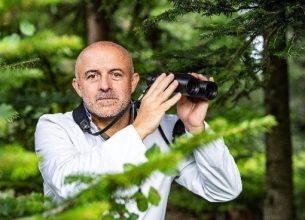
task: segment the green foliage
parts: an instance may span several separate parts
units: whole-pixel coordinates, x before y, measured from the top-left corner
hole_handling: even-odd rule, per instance
[[[293,27],[297,33],[295,36],[296,38],[304,36],[304,32],[301,27],[302,23],[304,26],[304,21],[302,18],[304,7],[303,2],[299,1],[288,2],[282,1],[275,4],[273,2],[251,1],[225,1],[219,0],[215,1],[189,0],[184,1],[182,0],[171,0],[174,7],[159,15],[146,21],[145,25],[149,27],[152,25],[157,25],[159,21],[176,21],[178,16],[184,15],[188,13],[199,13],[203,16],[211,16],[223,14],[227,17],[236,17],[232,20],[228,20],[228,24],[222,27],[215,27],[215,33],[217,37],[221,34],[238,35],[242,34],[255,35],[259,35],[271,29],[275,29],[275,32],[281,31],[285,28],[289,26]]]
[[[1,104],[0,107],[0,131],[4,129],[7,124],[12,121],[18,117],[18,113],[17,112],[13,110],[12,106],[5,104]]]
[[[30,79],[37,79],[42,78],[43,74],[41,70],[37,68],[32,68],[29,66],[34,65],[40,60],[36,59],[32,59],[34,60],[30,60],[13,64],[14,65],[6,65],[1,67],[3,68],[0,68],[1,72],[0,76],[0,84],[2,89],[2,93],[7,90],[11,88],[21,87],[24,83],[25,82]]]
[[[32,54],[43,54],[67,56],[71,56],[73,50],[79,50],[82,44],[80,38],[75,36],[69,36],[65,35],[61,36],[57,36],[53,33],[49,31],[44,31],[38,33],[33,36],[23,39],[17,34],[13,34],[4,38],[0,42],[0,55],[8,59],[12,59],[14,57],[27,57]]]
[[[72,175],[66,178],[64,183],[67,184],[74,183],[72,182],[79,184],[85,183],[86,184],[91,182],[96,178],[95,175],[91,174],[93,175],[85,175],[82,174],[78,175]]]
[[[35,26],[31,23],[25,20],[21,22],[20,25],[20,30],[22,34],[28,36],[32,36],[34,34],[35,30]]]
[[[152,205],[157,206],[159,203],[161,198],[156,189],[152,187],[151,186],[149,192],[148,196],[148,200]]]
[[[144,194],[140,191],[138,191],[138,192],[133,195],[135,196],[133,196],[137,204],[138,209],[142,212],[146,211],[148,207],[148,201]]]
[[[92,178],[86,178],[79,176],[74,176],[72,180],[79,182],[86,182],[88,187],[73,197],[69,198],[58,206],[46,212],[42,215],[33,216],[34,220],[45,217],[58,219],[65,218],[67,215],[71,217],[84,208],[90,214],[92,207],[96,208],[91,217],[94,219],[104,213],[108,210],[108,218],[118,216],[122,219],[135,219],[135,213],[129,213],[124,204],[130,201],[135,201],[140,211],[144,211],[148,208],[149,204],[156,205],[160,202],[160,197],[157,191],[152,187],[146,196],[139,187],[152,173],[158,170],[169,169],[174,167],[183,159],[184,155],[188,154],[194,149],[222,136],[226,137],[239,134],[242,132],[257,131],[264,131],[274,125],[275,121],[272,117],[268,116],[260,119],[255,119],[239,124],[229,124],[224,119],[218,120],[212,123],[214,132],[207,132],[195,134],[191,137],[187,136],[182,136],[173,143],[171,152],[158,153],[158,157],[153,156],[146,162],[136,166],[130,167],[122,173],[114,174],[107,174]],[[104,204],[98,209],[96,204]],[[131,190],[135,185],[138,190]],[[155,146],[154,150],[149,152],[157,151]],[[123,191],[127,189],[127,194]]]
[[[21,196],[17,197],[17,198],[11,195],[5,195],[5,193],[1,193],[0,196],[0,218],[3,219],[9,219],[21,216],[23,216],[34,215],[32,214],[43,212],[44,210],[52,208],[54,206],[51,202],[51,201],[45,198],[42,194],[34,193],[31,194],[26,196]]]
[[[2,0],[0,3],[0,15],[3,14],[5,14],[5,12],[16,9],[16,8],[20,8],[24,10],[30,10],[34,7],[38,7],[45,6],[52,4],[65,3],[73,3],[77,1],[78,0],[26,0],[28,1],[20,0]]]
[[[130,200],[135,200],[140,211],[145,211],[149,204],[158,205],[160,198],[159,194],[154,188],[150,188],[148,195],[145,195],[139,190],[130,195],[120,194],[117,190],[127,189],[135,185],[139,186],[147,178],[156,170],[173,169],[181,159],[195,148],[221,136],[225,137],[238,134],[238,133],[251,130],[264,130],[273,125],[275,121],[271,117],[267,117],[257,120],[253,120],[237,125],[230,125],[224,119],[220,119],[212,123],[215,132],[196,134],[192,137],[181,137],[172,145],[172,151],[165,153],[160,153],[156,145],[146,152],[149,160],[145,163],[135,166],[128,166],[124,173],[102,175],[101,177],[81,176],[68,177],[67,182],[78,181],[76,182],[89,184],[90,187],[86,189],[74,197],[66,200],[57,207],[50,203],[43,205],[42,197],[35,194],[29,197],[19,197],[15,200],[12,196],[3,198],[3,206],[1,214],[2,217],[15,217],[32,215],[29,219],[41,219],[47,217],[51,219],[63,219],[81,216],[85,218],[96,219],[108,210],[108,217],[110,218],[119,215],[121,219],[127,215],[126,219],[136,219],[136,215],[128,212],[124,205],[122,205],[122,200],[126,202]],[[2,148],[0,156],[2,176],[8,179],[22,179],[37,173],[37,161],[34,153],[27,153],[19,147],[12,146]],[[42,215],[33,215],[33,214],[43,213]],[[120,198],[120,202],[118,204],[118,198]]]
[[[135,165],[133,164],[128,163],[124,164],[124,171],[130,171],[130,170],[135,168]]]
[[[293,161],[294,171],[295,173],[294,178],[295,188],[294,193],[296,200],[295,198],[295,203],[297,210],[301,210],[298,213],[298,219],[303,219],[305,216],[305,212],[302,212],[305,201],[305,182],[303,176],[304,178],[305,172],[305,153],[303,152],[299,152],[294,156]]]
[[[77,0],[56,1],[58,0],[42,1],[21,1],[16,0],[12,1],[2,1],[0,4],[0,12],[3,16],[0,20],[1,24],[0,39],[0,85],[1,89],[0,94],[0,102],[9,104],[18,113],[19,118],[8,124],[4,131],[0,136],[0,144],[15,143],[21,143],[26,148],[32,150],[34,146],[33,141],[33,135],[38,117],[45,113],[62,111],[70,108],[71,104],[77,101],[76,95],[71,90],[69,86],[73,75],[73,61],[71,57],[75,58],[76,54],[83,46],[83,39],[79,36],[75,34],[70,34],[65,27],[58,30],[56,28],[54,16],[56,16],[58,8],[70,7],[72,5],[77,5],[81,2]],[[58,19],[58,23],[65,26],[64,19]]]
[[[28,218],[31,219],[52,219],[56,220],[77,219],[88,219],[92,220],[97,219],[101,219],[101,215],[109,209],[109,204],[105,202],[89,202],[91,203],[81,205],[76,208],[72,210],[68,210],[64,211],[61,215],[57,215],[56,217],[52,217],[52,211],[58,211],[53,209],[51,212],[47,212],[42,216],[35,216],[32,218]],[[106,216],[105,219],[107,219]]]
[[[298,56],[298,54],[304,53],[304,47],[300,46],[305,34],[304,28],[305,24],[302,14],[304,14],[304,2],[300,1],[287,2],[287,1],[276,2],[254,1],[230,1],[176,0],[171,0],[172,8],[166,10],[158,15],[146,19],[143,28],[145,31],[154,28],[163,26],[165,22],[178,22],[182,24],[189,22],[182,19],[188,15],[202,16],[194,25],[201,35],[201,39],[194,42],[189,42],[189,46],[185,46],[182,48],[170,48],[164,51],[163,57],[163,63],[167,65],[167,70],[184,72],[190,70],[197,72],[212,75],[221,86],[219,96],[217,99],[218,105],[227,100],[234,103],[244,97],[249,97],[253,91],[264,86],[263,75],[263,71],[267,62],[262,56],[263,54],[255,48],[257,37],[265,36],[265,47],[270,50],[274,50],[279,41],[280,37],[287,33],[291,33],[286,48],[281,51],[274,51],[278,56]]]
[[[156,158],[160,155],[161,151],[159,146],[155,145],[154,145],[146,151],[145,156],[148,158],[146,159],[151,159]]]
[[[238,124],[243,121],[263,115],[261,105],[262,93],[252,92],[257,88],[264,86],[262,70],[263,62],[260,51],[256,51],[254,39],[255,35],[259,36],[269,28],[273,31],[268,41],[269,47],[275,45],[279,34],[286,31],[289,39],[286,50],[276,53],[280,56],[300,56],[304,51],[304,5],[302,1],[216,1],[188,0],[170,1],[171,5],[166,1],[116,1],[102,1],[99,11],[105,15],[110,28],[107,32],[110,39],[120,43],[130,50],[135,62],[136,70],[142,74],[163,71],[197,72],[213,75],[219,86],[220,91],[217,102],[227,99],[232,100],[219,108],[212,101],[208,117],[221,115]],[[9,143],[18,143],[27,149],[33,149],[33,135],[37,119],[44,113],[49,113],[70,111],[78,100],[70,88],[74,59],[86,41],[85,10],[87,1],[71,0],[60,1],[56,0],[2,0],[0,4],[0,118],[0,150]],[[123,171],[129,175],[121,175],[105,177],[105,183],[95,176],[76,176],[67,178],[67,182],[98,185],[97,191],[92,190],[76,199],[53,208],[44,205],[44,200],[40,193],[37,197],[25,196],[19,198],[19,194],[28,194],[34,184],[33,177],[38,170],[26,174],[28,179],[12,179],[9,172],[2,177],[3,173],[0,168],[1,188],[6,190],[15,189],[3,200],[4,192],[0,192],[0,218],[8,219],[23,216],[32,216],[27,219],[94,219],[98,219],[107,210],[113,210],[102,218],[111,219],[120,212],[128,213],[124,205],[115,203],[111,193],[118,189],[141,184],[146,175],[146,171],[153,172],[155,163],[139,168],[131,164],[126,164]],[[243,135],[225,136],[226,142],[237,161],[242,175],[244,189],[242,195],[235,202],[220,206],[208,203],[185,192],[174,193],[169,205],[174,204],[185,210],[194,211],[200,219],[204,213],[251,207],[254,212],[259,212],[264,192],[264,161],[262,145],[263,136],[252,130]],[[301,211],[304,205],[304,180],[300,177],[304,176],[302,152],[304,148],[303,131],[303,121],[300,117],[303,113],[303,62],[298,61],[299,78],[295,79],[300,86],[293,82],[292,107],[300,106],[292,117],[298,143],[295,148],[298,154],[295,160],[296,206]],[[164,159],[168,164],[158,165],[160,172],[174,176],[178,174],[175,163],[182,155],[173,158],[162,156],[156,145],[146,156],[151,160]],[[159,195],[152,188],[143,198],[149,206],[157,204]],[[230,127],[226,120],[219,118],[212,127],[217,130],[218,126]],[[144,22],[145,33],[140,31],[142,21],[152,16],[157,16]],[[136,214],[130,213],[128,219],[137,219]],[[21,167],[33,166],[35,162],[31,162]],[[130,194],[124,201],[135,199]],[[249,101],[245,99],[251,100],[251,106],[245,107]],[[22,156],[26,151],[21,154],[17,148],[18,155]],[[37,188],[41,189],[41,179]],[[28,186],[21,189],[20,185]]]
[[[29,177],[34,176],[38,174],[38,160],[36,154],[32,152],[26,152],[21,146],[15,145],[9,145],[0,148],[0,179],[1,177],[0,186],[1,187],[2,180],[3,181],[10,181],[23,180]]]

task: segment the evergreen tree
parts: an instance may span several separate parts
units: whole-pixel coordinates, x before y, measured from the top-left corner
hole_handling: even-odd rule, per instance
[[[220,24],[203,24],[200,28],[203,39],[190,50],[175,51],[177,57],[185,57],[181,54],[190,54],[194,61],[191,65],[198,71],[215,74],[221,82],[231,83],[230,89],[227,95],[232,100],[236,100],[243,96],[247,96],[252,91],[258,88],[264,88],[265,94],[265,105],[266,113],[275,115],[278,125],[267,134],[266,167],[266,194],[264,210],[264,219],[294,219],[292,175],[292,150],[290,124],[289,95],[287,57],[300,54],[305,49],[299,46],[305,35],[304,27],[305,21],[303,17],[305,5],[303,1],[227,1],[219,0],[213,1],[191,0],[171,0],[173,8],[156,17],[145,22],[147,27],[155,26],[159,21],[175,21],[178,16],[190,13],[197,13],[205,17],[222,15],[227,17],[227,22]],[[211,48],[212,43],[227,36],[233,39],[238,37],[239,41],[236,46],[228,45],[216,48]],[[259,58],[252,55],[255,40],[260,36],[264,36],[264,49]],[[214,53],[221,54],[221,58],[215,59]],[[184,69],[186,66],[179,64],[177,68]],[[286,39],[287,34],[291,36]]]
[[[33,150],[34,146],[33,136],[35,129],[35,125],[39,116],[44,113],[64,110],[76,101],[76,97],[69,88],[71,78],[70,71],[73,67],[73,61],[72,59],[82,46],[82,42],[81,38],[66,31],[69,29],[54,25],[57,8],[63,8],[64,11],[74,1],[4,1],[1,5],[0,15],[1,21],[0,55],[3,66],[9,66],[1,72],[2,87],[0,93],[0,103],[9,103],[18,113],[20,117],[8,125],[6,136],[0,136],[0,142],[5,143],[22,143],[23,147]],[[61,23],[64,25],[64,18]]]
[[[115,203],[115,198],[111,197],[116,189],[140,183],[143,177],[158,168],[169,174],[174,173],[173,164],[166,164],[167,161],[178,161],[182,153],[174,152],[171,156],[159,155],[157,146],[154,152],[147,153],[152,160],[142,167],[126,166],[126,173],[115,176],[100,177],[98,187],[101,193],[94,194],[91,188],[58,207],[44,198],[41,193],[30,193],[41,190],[42,185],[37,168],[37,160],[34,153],[24,150],[24,148],[33,150],[33,135],[38,117],[45,113],[69,111],[75,106],[78,100],[71,90],[70,83],[73,76],[73,61],[80,49],[88,42],[105,39],[116,41],[121,43],[132,52],[136,68],[140,73],[149,73],[159,71],[196,71],[214,75],[222,90],[229,89],[227,93],[220,93],[220,101],[229,98],[237,101],[265,83],[261,80],[265,62],[258,62],[252,55],[254,38],[267,32],[256,31],[254,21],[260,17],[261,24],[268,24],[269,18],[265,11],[256,14],[258,6],[251,2],[241,2],[238,8],[232,7],[238,2],[213,2],[213,6],[206,2],[201,9],[208,11],[206,15],[221,14],[223,10],[230,18],[224,23],[215,15],[211,21],[202,19],[205,25],[197,29],[203,33],[199,42],[193,34],[188,33],[190,29],[178,24],[171,26],[164,24],[150,28],[145,32],[137,31],[143,20],[169,7],[167,1],[117,1],[49,0],[45,1],[37,0],[26,1],[14,0],[0,3],[0,104],[0,123],[0,218],[13,218],[36,215],[32,218],[64,219],[83,218],[99,218],[103,211],[110,210],[111,214],[126,213],[125,207]],[[177,11],[171,10],[163,17],[174,20],[177,15],[193,11],[200,12],[201,1],[181,1],[175,4]],[[135,199],[140,209],[144,211],[148,204],[157,204],[158,194],[152,189],[148,198],[139,191],[130,198],[124,199]],[[220,120],[215,127],[222,128],[231,134],[240,136],[238,128],[242,130],[250,128],[251,123],[246,122],[242,124],[231,126]],[[300,47],[295,46],[302,34],[290,30],[291,39],[288,43],[289,54],[295,54]],[[272,121],[253,121],[256,126],[264,128],[266,124],[271,125]],[[71,180],[83,181],[95,185],[89,177],[75,177]],[[162,51],[177,49],[167,58],[159,55]],[[268,45],[276,45],[272,39],[276,39],[275,35],[269,39]],[[193,24],[199,16],[190,18],[187,23]],[[294,17],[298,7],[292,7],[291,13]],[[223,135],[221,128],[215,135]],[[156,157],[165,159],[160,164]],[[195,140],[189,140],[190,149]],[[137,218],[130,213],[130,219]],[[244,10],[240,15],[239,9]],[[129,176],[136,176],[131,180]],[[237,121],[242,122],[244,118]]]

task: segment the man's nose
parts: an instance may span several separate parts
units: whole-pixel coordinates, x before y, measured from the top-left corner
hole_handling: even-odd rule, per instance
[[[99,89],[105,91],[107,91],[112,88],[112,84],[111,79],[108,74],[103,74],[105,75],[102,75],[99,85]]]

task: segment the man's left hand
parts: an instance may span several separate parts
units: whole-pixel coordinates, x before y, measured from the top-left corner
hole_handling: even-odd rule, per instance
[[[193,100],[185,96],[182,96],[180,100],[178,101],[177,106],[177,112],[178,116],[182,121],[184,123],[185,127],[188,132],[199,132],[204,130],[204,120],[206,116],[209,104],[208,101],[202,100]],[[211,77],[209,80],[206,76],[196,73],[191,73],[191,75],[200,80],[210,81],[214,81]]]

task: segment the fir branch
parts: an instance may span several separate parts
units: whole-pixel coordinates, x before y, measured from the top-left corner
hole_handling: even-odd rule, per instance
[[[74,197],[70,198],[61,204],[61,208],[55,209],[51,212],[47,214],[65,212],[67,208],[77,207],[90,201],[91,202],[110,202],[112,208],[116,208],[117,202],[115,198],[125,198],[114,192],[118,190],[129,189],[133,186],[140,186],[154,171],[159,170],[165,172],[170,169],[174,169],[178,163],[183,157],[191,152],[199,146],[201,146],[221,137],[228,137],[233,135],[239,135],[244,132],[256,131],[265,131],[275,124],[274,120],[270,115],[261,119],[254,119],[249,121],[245,121],[237,125],[230,125],[222,121],[215,121],[211,124],[215,132],[206,132],[194,134],[192,137],[183,136],[177,139],[177,141],[172,145],[172,149],[170,152],[164,153],[157,152],[156,155],[150,157],[148,161],[139,165],[131,167],[123,173],[102,175],[90,185],[90,187],[84,190]],[[136,196],[136,192],[124,199],[127,200]],[[117,195],[114,198],[113,195]]]
[[[4,103],[2,104],[0,104],[0,130],[3,130],[6,126],[6,125],[10,123],[19,117],[19,113],[14,110],[11,105],[8,105]]]
[[[58,36],[53,33],[49,31],[43,31],[36,34],[30,37],[23,39],[21,39],[19,35],[13,34],[4,38],[0,42],[0,55],[7,59],[11,59],[17,56],[21,58],[25,57],[27,59],[34,54],[39,54],[35,56],[38,56],[40,54],[44,55],[48,54],[49,56],[55,54],[60,55],[71,56],[74,50],[79,50],[82,46],[81,39],[77,36],[70,36],[66,35]]]
[[[40,59],[39,58],[35,58],[33,59],[32,59],[24,61],[18,62],[11,64],[4,65],[0,66],[0,70],[3,69],[12,69],[26,67],[31,67],[35,66],[35,64],[39,63]]]
[[[54,203],[52,203],[50,199],[46,199],[43,194],[37,193],[32,193],[28,195],[18,196],[20,197],[15,198],[14,196],[10,195],[4,195],[2,196],[0,192],[0,219],[15,219],[21,216],[27,216],[42,212],[47,209],[51,209],[54,205]]]
[[[46,206],[43,206],[44,201],[40,201],[34,200],[40,204],[37,209],[30,209],[30,206],[26,206],[22,212],[16,209],[16,206],[11,206],[11,209],[0,215],[19,217],[28,215],[30,219],[39,219],[43,218],[54,219],[69,219],[82,216],[91,216],[90,219],[97,219],[102,216],[110,218],[118,215],[122,220],[132,216],[136,218],[135,214],[130,212],[126,209],[125,205],[131,201],[137,201],[140,210],[144,210],[148,207],[145,203],[150,203],[153,205],[157,205],[160,199],[156,189],[150,189],[149,194],[145,196],[136,186],[140,186],[154,172],[158,170],[165,173],[173,173],[178,163],[187,155],[199,146],[203,147],[210,142],[221,137],[241,136],[241,133],[248,132],[253,132],[266,131],[275,124],[274,118],[269,116],[259,119],[254,119],[245,121],[239,124],[229,124],[223,119],[214,120],[211,124],[212,129],[202,133],[197,133],[190,137],[186,135],[179,137],[171,147],[171,151],[164,153],[158,150],[156,145],[146,153],[148,161],[139,165],[128,166],[123,173],[101,175],[96,178],[86,178],[86,182],[91,182],[86,189],[80,192],[80,193],[65,200],[59,204],[46,203]],[[20,198],[16,198],[20,201],[25,201]],[[79,176],[80,179],[84,178]]]
[[[26,179],[26,178],[37,175],[38,173],[38,160],[36,154],[32,152],[28,152],[26,151],[21,147],[17,145],[6,145],[8,146],[1,147],[0,150],[0,170],[1,170],[0,174],[1,180],[11,180],[13,181]],[[0,184],[1,186],[1,181]]]
[[[232,66],[232,64],[238,60],[239,56],[240,58],[242,54],[247,50],[249,46],[253,41],[256,37],[256,35],[254,34],[250,36],[248,40],[244,41],[246,42],[240,46],[241,47],[237,49],[235,53],[231,58],[225,68],[228,69]]]

